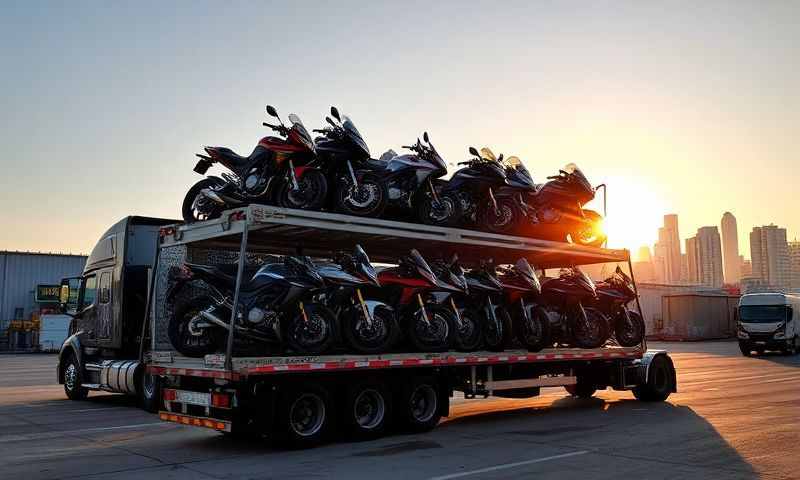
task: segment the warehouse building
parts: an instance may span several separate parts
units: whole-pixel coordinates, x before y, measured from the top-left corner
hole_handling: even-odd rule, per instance
[[[84,267],[87,257],[82,255],[5,251],[0,251],[0,350],[23,350],[36,348],[41,316],[58,312],[58,294],[60,282],[62,278],[80,275]]]

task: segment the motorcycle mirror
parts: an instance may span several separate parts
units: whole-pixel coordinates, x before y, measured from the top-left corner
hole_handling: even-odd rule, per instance
[[[278,118],[278,114],[276,110],[273,106],[267,104],[266,109],[267,114],[273,117]]]
[[[430,143],[429,137],[427,131],[423,133],[423,138],[426,143]]]
[[[504,157],[502,153],[501,153],[498,158],[497,160],[498,162],[502,162],[502,161]]]
[[[330,117],[326,116],[326,120],[331,126],[336,127],[338,126],[336,124]]]
[[[475,147],[469,147],[469,153],[477,157],[480,157],[479,153]]]
[[[338,109],[334,106],[332,106],[330,110],[331,114],[336,120],[341,121],[340,115]]]

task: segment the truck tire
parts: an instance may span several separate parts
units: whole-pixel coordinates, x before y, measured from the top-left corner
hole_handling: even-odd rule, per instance
[[[157,413],[161,405],[161,378],[146,372],[144,366],[141,367],[141,374],[138,375],[137,384],[137,402],[140,408],[150,413]]]
[[[402,430],[417,433],[430,431],[436,426],[441,418],[440,397],[437,383],[433,377],[413,377],[411,381],[403,388],[396,403],[395,416],[398,426]]]
[[[391,397],[385,385],[377,381],[368,381],[347,388],[344,407],[339,417],[343,422],[348,435],[355,440],[363,440],[377,438],[384,434],[390,422],[392,407]]]
[[[633,394],[637,400],[649,402],[663,401],[667,399],[674,388],[672,367],[669,360],[661,354],[652,359],[647,377],[646,383],[633,388]]]
[[[320,444],[326,439],[332,423],[333,413],[330,394],[325,387],[314,385],[303,385],[298,387],[292,387],[281,393],[277,408],[275,423],[276,439],[276,445],[280,447],[296,449],[313,447]]]
[[[751,348],[749,344],[745,342],[739,342],[739,347],[741,352],[743,356],[748,357],[750,357],[752,354]]]
[[[83,376],[81,367],[74,353],[69,353],[62,365],[62,375],[64,379],[64,388],[66,396],[71,400],[83,400],[87,398],[88,394],[88,389],[82,387]]]
[[[782,350],[784,355],[792,356],[797,354],[798,352],[797,336],[794,336],[790,342],[787,342],[787,345]]]
[[[592,383],[582,379],[583,378],[579,377],[577,383],[574,385],[568,385],[564,387],[567,392],[571,395],[583,399],[587,399],[593,397],[597,390],[596,386]]]

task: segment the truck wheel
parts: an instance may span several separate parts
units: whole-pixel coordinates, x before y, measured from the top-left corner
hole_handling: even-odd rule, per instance
[[[669,360],[662,355],[654,357],[651,362],[646,383],[633,388],[633,393],[636,398],[641,401],[653,402],[666,400],[673,390],[673,383],[672,370]]]
[[[72,400],[83,400],[87,398],[88,394],[88,389],[82,387],[82,376],[83,378],[81,367],[74,354],[70,353],[67,358],[62,367],[63,370],[64,386],[65,393],[68,398]]]
[[[384,433],[388,425],[391,412],[391,402],[390,397],[385,386],[379,383],[368,382],[348,389],[342,416],[349,434],[356,440],[376,438]]]
[[[796,355],[798,351],[797,339],[796,335],[790,342],[787,342],[787,345],[784,347],[783,352],[786,355]]]
[[[741,352],[743,356],[748,357],[752,356],[751,355],[751,349],[749,344],[740,341],[739,343],[739,347]]]
[[[326,437],[332,423],[330,393],[323,387],[309,385],[287,391],[282,394],[279,402],[276,420],[276,429],[278,445],[282,447],[297,448],[307,448],[320,444]]]
[[[150,413],[155,413],[160,409],[161,389],[161,377],[147,373],[142,365],[142,373],[138,376],[137,387],[137,398],[140,408]]]
[[[593,397],[597,390],[595,385],[589,382],[583,381],[579,376],[578,382],[574,385],[568,385],[564,387],[567,392],[571,395],[583,399],[587,399]]]
[[[397,424],[404,430],[419,433],[432,430],[438,423],[441,417],[437,384],[433,377],[415,377],[403,390],[400,394],[396,409]]]

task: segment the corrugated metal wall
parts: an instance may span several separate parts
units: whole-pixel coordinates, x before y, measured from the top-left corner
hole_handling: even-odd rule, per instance
[[[14,319],[16,308],[24,308],[23,318],[28,319],[36,306],[34,300],[36,285],[41,284],[59,284],[62,278],[81,275],[87,257],[72,255],[42,254],[19,252],[0,252],[0,332],[4,332],[10,321]]]
[[[730,338],[735,334],[736,325],[734,312],[738,301],[738,297],[718,295],[684,294],[664,296],[662,300],[662,309],[664,317],[664,324],[663,335],[683,340],[696,340]]]

